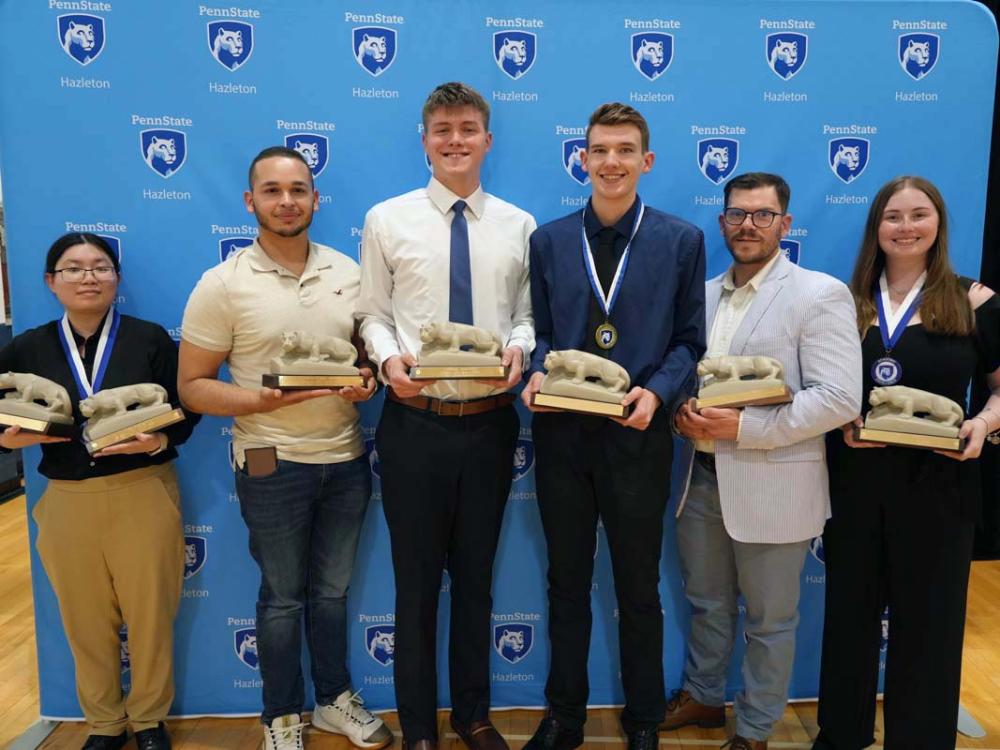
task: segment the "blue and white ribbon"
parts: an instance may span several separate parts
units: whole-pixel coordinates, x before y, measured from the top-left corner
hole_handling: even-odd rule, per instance
[[[101,332],[95,357],[94,376],[92,381],[88,376],[78,348],[75,342],[67,314],[64,314],[60,322],[59,333],[61,342],[80,395],[81,400],[92,396],[100,390],[120,324],[120,314],[112,307],[106,317]]]
[[[623,251],[609,290],[605,292],[598,276],[584,221],[586,210],[582,214],[582,248],[584,263],[593,292],[597,298],[606,319],[610,319],[610,314],[621,288],[627,267],[632,242],[637,232],[644,214],[644,206],[641,199],[637,198],[638,208],[628,242]]]

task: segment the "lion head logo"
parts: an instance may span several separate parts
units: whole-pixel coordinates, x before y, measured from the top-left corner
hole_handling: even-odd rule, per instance
[[[632,62],[636,70],[649,80],[654,80],[662,75],[670,67],[673,58],[674,40],[673,35],[659,32],[644,32],[631,35],[631,46]]]
[[[65,53],[81,65],[87,65],[95,60],[103,51],[105,43],[105,33],[104,18],[87,14],[67,14],[57,17],[57,31],[60,44]]]
[[[371,75],[377,77],[384,73],[395,61],[397,45],[397,31],[387,27],[356,27],[352,34],[352,40],[354,57],[359,66]]]
[[[493,44],[494,59],[497,65],[506,75],[515,80],[519,79],[530,70],[536,60],[537,39],[534,33],[509,30],[494,33]]]

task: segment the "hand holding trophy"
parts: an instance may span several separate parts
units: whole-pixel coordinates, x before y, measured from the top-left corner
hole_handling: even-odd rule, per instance
[[[108,447],[134,438],[141,433],[150,433],[186,419],[181,408],[174,408],[167,400],[167,392],[162,386],[152,383],[142,383],[102,390],[79,402],[80,413],[88,419],[83,429],[83,439],[88,452],[93,455]]]
[[[417,364],[410,369],[409,376],[411,380],[506,379],[510,373],[510,368],[502,365],[501,358],[503,343],[495,333],[475,326],[452,322],[425,323],[420,329],[421,349]]]
[[[0,401],[0,426],[18,426],[21,431],[56,437],[71,437],[75,431],[71,405],[66,389],[57,383],[34,374],[7,372],[0,375],[0,391],[8,391]]]
[[[549,351],[544,360],[546,372],[540,390],[532,399],[532,405],[590,414],[618,417],[626,417],[630,409],[621,403],[629,389],[630,377],[625,368],[613,361],[597,355],[577,350]]]
[[[868,400],[872,408],[865,418],[864,427],[854,427],[854,440],[867,441],[899,446],[951,451],[961,451],[965,445],[959,434],[963,418],[963,410],[957,403],[943,396],[907,386],[873,387]]]
[[[365,386],[365,379],[355,365],[358,354],[357,349],[348,341],[334,336],[298,330],[282,332],[281,337],[281,355],[270,361],[271,372],[262,376],[262,386],[283,390],[309,390],[338,388],[348,386]]]
[[[703,359],[697,366],[697,374],[702,380],[698,395],[694,405],[695,411],[707,407],[722,407],[737,408],[753,405],[764,405],[786,403],[792,401],[792,395],[784,381],[784,371],[781,363],[776,359],[765,356],[727,356]]]

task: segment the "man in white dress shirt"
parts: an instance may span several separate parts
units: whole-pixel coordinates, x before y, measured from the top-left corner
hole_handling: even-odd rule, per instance
[[[788,233],[792,218],[787,212],[791,191],[781,176],[753,172],[735,177],[725,185],[725,209],[718,222],[734,262],[727,272],[706,284],[706,314],[709,333],[707,356],[764,355],[780,360],[793,396],[792,403],[736,409],[680,409],[675,421],[678,431],[696,443],[689,490],[678,511],[677,536],[686,596],[693,608],[683,687],[668,702],[664,728],[723,726],[726,674],[736,635],[738,594],[744,596],[747,647],[742,666],[743,688],[734,698],[735,734],[724,746],[734,750],[766,750],[769,732],[784,712],[795,649],[800,576],[810,539],[820,534],[830,510],[823,433],[853,419],[860,411],[862,363],[853,300],[845,284],[825,274],[800,268],[784,257],[779,240]]]
[[[508,390],[518,383],[534,345],[528,270],[528,239],[536,224],[529,214],[482,191],[479,169],[491,145],[488,105],[476,91],[458,82],[437,86],[423,106],[423,146],[434,170],[429,185],[375,205],[366,216],[362,244],[362,281],[357,315],[370,356],[389,389],[375,440],[381,463],[383,506],[390,533],[396,588],[395,685],[404,749],[433,750],[437,747],[436,649],[437,607],[443,571],[447,567],[451,582],[449,669],[453,728],[472,750],[506,750],[505,742],[490,722],[490,626],[492,567],[512,474],[512,456],[520,426]],[[413,381],[407,376],[420,350],[420,325],[451,320],[493,331],[504,343],[502,363],[510,366],[510,377],[495,381]]]

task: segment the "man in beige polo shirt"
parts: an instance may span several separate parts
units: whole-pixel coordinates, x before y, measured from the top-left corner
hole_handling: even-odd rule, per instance
[[[250,552],[260,567],[262,580],[256,608],[256,632],[263,689],[264,750],[301,750],[305,696],[300,661],[303,611],[309,609],[307,634],[316,704],[311,723],[320,729],[343,734],[359,748],[381,748],[393,741],[391,733],[378,718],[366,711],[352,690],[346,663],[346,594],[370,491],[370,471],[362,443],[355,402],[369,399],[376,385],[365,362],[361,368],[369,386],[288,393],[261,387],[261,375],[269,370],[269,360],[281,354],[281,333],[296,330],[351,339],[354,333],[353,315],[360,285],[359,265],[338,252],[309,241],[308,228],[319,201],[308,165],[298,152],[281,146],[263,150],[252,162],[244,204],[259,222],[259,236],[254,243],[204,274],[188,301],[183,320],[178,380],[181,399],[188,408],[205,414],[236,417],[233,430],[237,493],[250,538]],[[232,383],[218,380],[221,363],[228,363]]]

